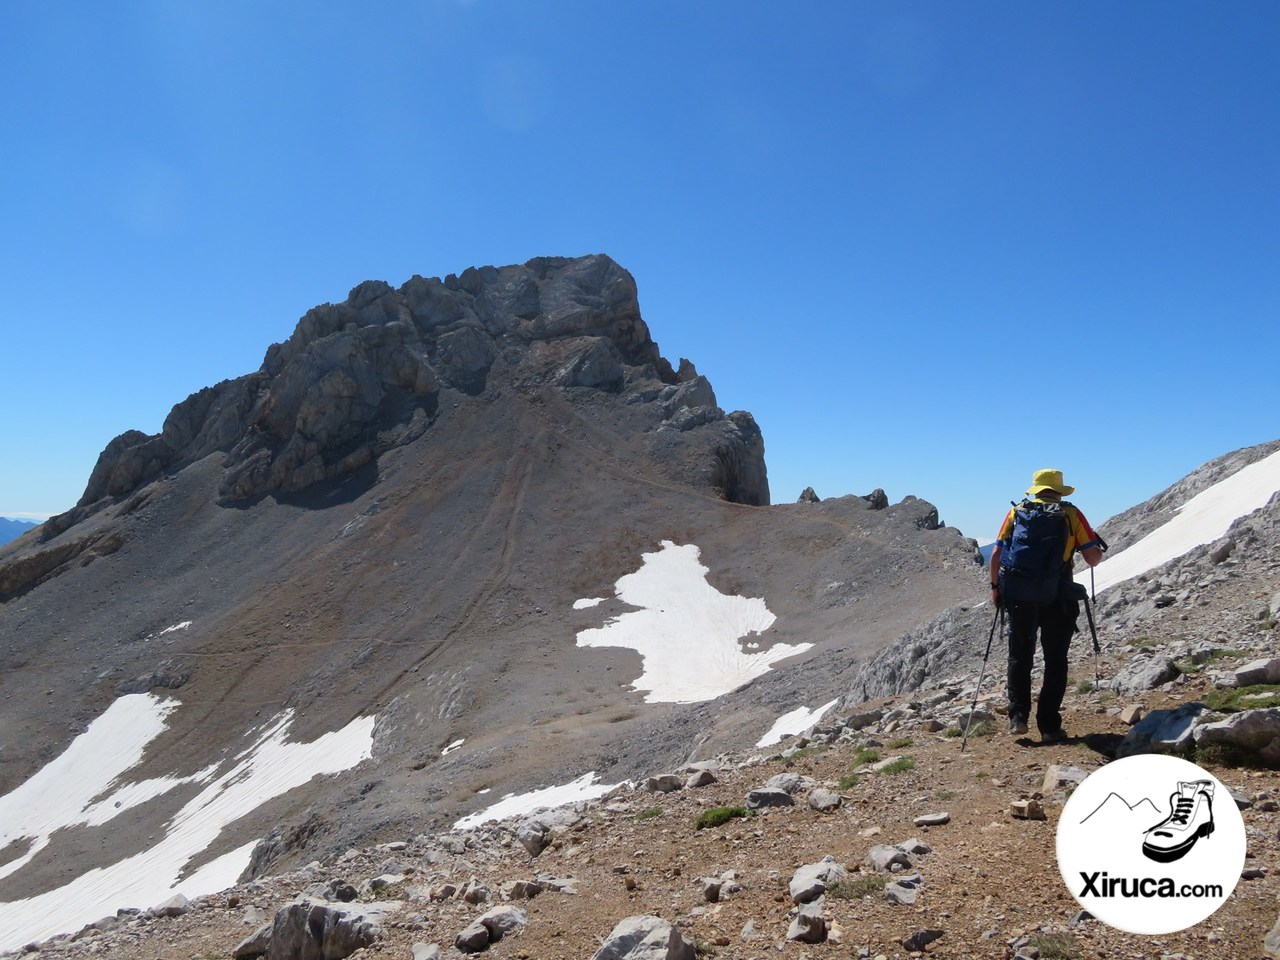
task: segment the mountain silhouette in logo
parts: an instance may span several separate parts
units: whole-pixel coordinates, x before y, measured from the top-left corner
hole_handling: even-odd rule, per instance
[[[1160,819],[1161,812],[1150,798],[1143,798],[1131,804],[1124,797],[1113,791],[1104,800],[1099,806],[1081,820],[1081,824],[1092,821],[1092,825],[1119,822],[1123,823],[1136,819],[1148,824]]]

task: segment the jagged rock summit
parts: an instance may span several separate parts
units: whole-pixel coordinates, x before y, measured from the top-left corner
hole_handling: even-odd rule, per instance
[[[519,266],[472,268],[443,280],[414,277],[397,290],[381,280],[355,286],[344,303],[320,305],[304,314],[289,340],[271,346],[258,372],[201,390],[173,408],[157,436],[131,430],[112,441],[101,455],[75,512],[53,520],[49,531],[63,529],[108,498],[125,496],[161,474],[221,451],[226,457],[218,487],[220,504],[236,504],[267,494],[300,492],[324,481],[348,477],[389,450],[421,436],[438,417],[441,398],[456,392],[475,396],[506,387],[527,390],[545,385],[610,392],[647,406],[654,419],[676,435],[697,430],[702,451],[681,450],[688,471],[730,501],[758,505],[770,502],[760,431],[748,412],[727,415],[717,407],[711,385],[685,360],[678,374],[662,356],[640,315],[636,285],[630,274],[604,255],[576,259],[538,258]],[[688,447],[666,436],[666,446]]]
[[[370,842],[447,828],[511,795],[631,781],[730,749],[750,749],[788,717],[821,715],[848,687],[849,670],[905,631],[981,590],[974,542],[941,525],[934,506],[916,497],[848,496],[770,507],[762,436],[749,413],[726,413],[691,361],[666,362],[640,314],[634,279],[606,256],[469,270],[455,278],[361,283],[344,303],[311,309],[256,372],[200,391],[175,406],[159,434],[126,433],[106,446],[78,506],[0,553],[0,829],[0,912],[36,896],[69,903],[64,886],[93,868],[128,902],[82,906],[85,911],[164,902],[179,877],[222,886]],[[84,758],[47,809],[22,797],[69,766],[65,756]]]

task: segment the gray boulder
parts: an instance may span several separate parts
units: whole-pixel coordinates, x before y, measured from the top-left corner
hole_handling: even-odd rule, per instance
[[[801,905],[788,929],[787,940],[815,944],[826,942],[828,935],[828,925],[822,913],[821,900]]]
[[[516,838],[530,855],[535,858],[541,854],[550,841],[550,831],[545,823],[537,819],[531,819],[520,822],[516,830]]]
[[[824,788],[816,788],[808,794],[808,804],[810,808],[823,813],[833,812],[842,805],[843,800],[840,794]]]
[[[940,826],[948,824],[951,818],[949,812],[940,812],[921,815],[914,818],[913,823],[917,827],[934,826]]]
[[[845,720],[845,727],[850,730],[857,731],[879,721],[883,716],[883,711],[877,709],[873,709],[868,711],[857,713],[850,716]]]
[[[273,924],[268,923],[262,926],[233,949],[232,954],[233,960],[248,960],[266,955],[270,947]]]
[[[889,872],[896,867],[910,869],[913,863],[899,847],[880,844],[870,847],[867,856],[867,861],[875,870]]]
[[[919,893],[919,888],[923,882],[923,877],[918,873],[902,876],[887,884],[883,891],[885,896],[889,901],[898,905],[909,906],[915,906]]]
[[[847,870],[830,856],[825,856],[822,861],[802,866],[796,871],[789,884],[789,893],[794,903],[801,904],[811,902],[823,896],[830,885],[847,877]]]
[[[1280,919],[1279,917],[1271,929],[1266,935],[1263,942],[1263,947],[1268,956],[1280,958]]]
[[[592,960],[696,960],[696,951],[694,945],[683,937],[676,928],[666,921],[654,916],[631,916],[619,922],[599,949],[593,956]]]
[[[719,781],[713,772],[706,769],[696,771],[689,775],[684,784],[684,789],[694,789],[713,784]]]
[[[495,943],[500,941],[504,936],[513,932],[527,923],[527,914],[525,910],[515,906],[508,905],[493,908],[477,919],[490,933],[491,942]]]
[[[159,918],[174,918],[186,914],[190,908],[188,899],[183,895],[179,893],[160,904],[152,908],[148,912],[151,916]]]
[[[662,774],[647,778],[644,789],[654,793],[667,793],[679,791],[684,788],[684,782],[680,777],[673,774]]]
[[[501,941],[504,936],[522,927],[527,921],[526,911],[514,906],[500,906],[492,909],[483,914],[456,936],[454,945],[460,952],[471,953],[483,951],[491,944]]]
[[[462,953],[471,953],[482,952],[488,948],[490,941],[490,931],[477,920],[473,922],[456,935],[453,946]]]
[[[1254,660],[1237,668],[1229,675],[1231,679],[1228,685],[1239,687],[1249,686],[1257,684],[1275,684],[1280,683],[1280,658]]]
[[[1176,678],[1181,672],[1173,661],[1167,657],[1157,656],[1136,661],[1121,671],[1112,683],[1112,688],[1120,695],[1133,694],[1153,689]]]
[[[1192,742],[1192,731],[1206,714],[1212,715],[1207,707],[1198,703],[1185,703],[1174,709],[1156,710],[1147,715],[1132,728],[1117,747],[1116,758],[1149,753],[1179,753],[1185,751]]]
[[[782,773],[772,777],[766,782],[765,787],[782,790],[793,795],[799,791],[812,789],[816,784],[815,779],[796,773]]]
[[[276,960],[342,960],[361,948],[370,946],[376,942],[381,932],[378,925],[363,915],[304,900],[278,910],[266,936],[260,931],[236,948],[235,956],[239,959],[262,955],[254,952],[261,944],[266,943],[265,953]]]
[[[820,502],[820,498],[816,493],[813,487],[807,486],[801,493],[797,500],[797,503],[816,503]]]
[[[1243,711],[1233,714],[1220,721],[1200,724],[1193,729],[1192,736],[1197,746],[1219,745],[1242,751],[1269,766],[1280,766],[1280,708],[1267,708]]]
[[[777,788],[759,788],[749,792],[747,796],[747,807],[752,810],[770,807],[782,807],[793,806],[795,801],[787,791]]]

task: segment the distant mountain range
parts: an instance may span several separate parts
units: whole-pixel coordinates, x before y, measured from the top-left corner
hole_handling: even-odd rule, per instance
[[[9,519],[0,517],[0,545],[11,542],[38,525],[35,521]]]

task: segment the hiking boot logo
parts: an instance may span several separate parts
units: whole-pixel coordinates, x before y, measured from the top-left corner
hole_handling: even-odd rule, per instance
[[[1158,935],[1184,930],[1206,919],[1227,902],[1241,877],[1247,848],[1244,822],[1229,789],[1209,771],[1181,758],[1157,754],[1145,754],[1115,759],[1090,772],[1069,795],[1059,817],[1056,849],[1059,869],[1069,892],[1083,908],[1101,921],[1131,934]],[[1062,782],[1069,768],[1056,774],[1053,782]]]
[[[1178,782],[1178,788],[1170,797],[1170,813],[1166,818],[1145,831],[1141,850],[1148,859],[1163,863],[1178,861],[1190,851],[1200,838],[1210,836],[1215,828],[1212,806],[1214,784],[1207,780]]]

